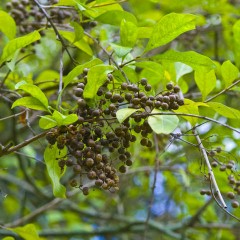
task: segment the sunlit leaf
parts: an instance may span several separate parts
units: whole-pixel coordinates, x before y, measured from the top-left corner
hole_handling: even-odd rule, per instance
[[[0,12],[0,31],[4,33],[9,39],[10,40],[11,40],[15,37],[16,33],[16,24],[14,20],[7,12],[1,11]]]
[[[228,118],[239,119],[240,119],[240,111],[236,109],[229,107],[221,103],[217,102],[209,102],[207,103],[209,107],[210,107],[215,111],[221,115]]]
[[[61,198],[65,198],[65,195],[66,189],[60,182],[60,178],[62,177],[63,173],[62,169],[59,167],[58,163],[58,159],[60,159],[66,157],[67,151],[66,145],[63,150],[60,150],[58,149],[56,143],[55,145],[49,146],[46,147],[44,154],[44,159],[47,167],[47,171],[52,183],[53,191],[54,196],[57,197]]]
[[[7,43],[3,50],[2,54],[0,58],[0,65],[4,62],[10,60],[13,56],[16,51],[27,46],[32,43],[40,39],[41,37],[38,31],[35,31],[33,32],[21,37],[13,39]]]
[[[57,123],[55,119],[50,115],[47,115],[43,116],[39,116],[41,117],[39,121],[39,126],[43,129],[49,129],[53,127],[57,126]]]
[[[204,101],[208,95],[216,86],[216,78],[214,70],[212,70],[208,72],[197,71],[196,70],[194,75],[195,81],[198,87],[201,92],[202,96],[202,100]]]
[[[120,109],[116,112],[116,116],[119,122],[121,123],[134,113],[134,112],[139,111],[139,109],[125,108],[121,109]]]
[[[239,71],[237,67],[232,64],[229,60],[228,60],[224,62],[221,67],[221,72],[223,79],[225,83],[225,87],[228,87],[233,81],[237,79],[239,75]]]
[[[187,74],[193,71],[193,69],[189,66],[185,64],[180,62],[176,62],[175,64],[176,74],[176,81],[177,83],[179,79],[186,74]]]
[[[164,134],[168,134],[174,131],[178,125],[179,121],[178,117],[174,115],[160,115],[162,112],[160,110],[154,109],[153,110],[151,113],[153,115],[148,117],[148,122],[150,126],[155,133],[159,134],[163,133]],[[155,113],[157,115],[154,115]]]
[[[122,57],[126,56],[126,55],[133,49],[129,47],[125,47],[115,44],[112,43],[110,44],[114,51],[117,56],[121,58]]]
[[[136,25],[132,22],[129,22],[124,19],[123,19],[121,23],[120,29],[120,33],[121,45],[128,47],[133,47],[135,45],[138,35],[138,29]]]
[[[174,50],[170,50],[163,54],[157,55],[151,59],[158,61],[164,61],[177,62],[181,62],[191,67],[195,70],[198,70],[207,72],[216,67],[214,63],[211,59],[206,56],[205,56],[193,51],[183,52],[178,52]]]
[[[37,99],[33,97],[23,97],[19,99],[18,99],[13,103],[12,108],[19,106],[25,107],[30,109],[44,111],[48,111],[48,109]]]
[[[23,239],[28,240],[40,240],[40,239],[35,226],[34,224],[28,224],[22,227],[10,228],[7,229],[17,234],[23,238]]]
[[[149,51],[153,49],[166,44],[174,39],[181,34],[190,30],[195,29],[195,21],[196,17],[194,15],[190,14],[169,13],[171,14],[166,15],[160,19],[160,21],[155,25],[153,29],[152,34],[146,47],[145,52]]]
[[[83,94],[84,98],[94,98],[99,88],[106,80],[107,74],[114,70],[114,66],[98,65],[96,66],[91,67],[88,73],[88,81],[86,85],[85,84],[84,92]]]

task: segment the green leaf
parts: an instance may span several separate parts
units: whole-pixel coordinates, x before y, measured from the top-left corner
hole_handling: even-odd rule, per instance
[[[22,227],[10,228],[7,229],[17,234],[23,238],[23,239],[28,240],[40,240],[40,239],[35,226],[34,224],[28,224]]]
[[[45,95],[40,88],[35,85],[27,83],[23,81],[16,84],[15,88],[18,89],[25,91],[25,92],[30,94],[31,96],[35,98],[40,102],[41,102],[43,106],[44,106],[47,111],[48,109],[48,99]]]
[[[98,65],[103,63],[100,59],[96,58],[97,59],[94,59],[90,61],[76,67],[72,70],[70,71],[66,77],[65,76],[63,80],[64,84],[64,88],[66,88],[70,82],[71,83],[78,75],[82,74],[84,68],[90,68],[96,65]]]
[[[146,47],[145,52],[149,51],[160,46],[167,44],[181,34],[190,30],[195,29],[195,22],[196,16],[195,16],[191,14],[187,14],[171,13],[167,15],[166,15],[160,19],[160,21],[154,26],[152,34]]]
[[[203,106],[207,107],[209,106],[205,103],[201,102],[195,102],[191,100],[188,99],[184,99],[184,105],[179,107],[179,109],[178,110],[174,110],[174,112],[179,113],[190,114],[199,115],[199,106]],[[195,117],[193,117],[181,116],[185,119],[190,122],[192,126],[196,125],[199,119]]]
[[[96,18],[96,22],[97,21],[107,24],[115,25],[120,26],[121,23],[124,18],[126,21],[134,23],[136,25],[137,25],[137,21],[135,16],[128,12],[119,10],[111,10],[113,11],[108,11],[102,14]]]
[[[48,111],[48,109],[37,99],[33,97],[23,97],[19,99],[18,99],[13,103],[11,108],[18,107],[16,106],[21,106],[31,109],[43,111]]]
[[[240,111],[236,109],[232,108],[220,103],[216,102],[209,102],[207,103],[209,107],[210,107],[215,111],[221,115],[228,118],[236,119],[240,119]]]
[[[234,24],[232,29],[233,33],[233,37],[234,43],[233,41],[234,50],[234,54],[235,60],[237,64],[238,67],[240,67],[240,20],[239,20],[234,23],[236,24]]]
[[[84,98],[88,98],[89,99],[94,98],[100,86],[103,85],[106,80],[107,74],[113,71],[114,69],[114,67],[112,66],[99,65],[91,67],[88,73],[88,80],[86,85],[85,86],[83,94]]]
[[[134,112],[139,111],[139,109],[125,108],[124,109],[120,109],[116,112],[116,116],[119,122],[121,123],[134,113]]]
[[[152,58],[153,60],[162,61],[181,62],[191,67],[195,70],[198,70],[207,72],[215,68],[216,67],[213,61],[209,58],[205,56],[193,51],[183,52],[179,52],[172,50],[170,50],[166,52],[166,53],[158,55]]]
[[[138,36],[136,37],[141,38],[150,38],[150,37],[152,34],[153,28],[151,27],[139,27],[138,30]]]
[[[0,58],[0,65],[4,62],[10,60],[13,56],[16,51],[27,46],[32,43],[40,39],[41,37],[38,31],[34,31],[34,32],[28,34],[22,37],[16,38],[8,42],[5,47],[4,46],[3,52]]]
[[[75,32],[65,31],[59,31],[62,37],[63,37],[67,40],[72,44],[84,52],[91,56],[93,55],[92,49],[91,49],[89,45],[84,39],[85,38],[82,38],[77,41],[75,40],[79,37],[75,35]]]
[[[237,79],[239,75],[239,71],[237,67],[232,64],[229,60],[228,60],[224,62],[221,67],[221,72],[223,79],[225,83],[225,87],[228,87],[233,81]]]
[[[178,80],[183,76],[186,74],[187,74],[193,71],[193,69],[189,66],[185,64],[180,62],[176,62],[175,64],[176,74],[176,81],[178,84]]]
[[[83,30],[82,26],[81,26],[76,22],[71,22],[71,26],[75,27],[74,28],[74,31],[75,37],[73,42],[76,42],[83,38],[84,34],[84,30]]]
[[[68,125],[73,123],[77,121],[78,120],[78,116],[75,114],[71,114],[66,116],[59,112],[55,110],[56,111],[54,111],[52,116],[55,121],[56,121],[58,126],[64,125]]]
[[[65,198],[66,189],[60,182],[60,178],[62,177],[63,173],[58,165],[58,160],[56,159],[60,159],[65,157],[67,153],[67,148],[65,147],[64,149],[60,150],[58,149],[56,143],[55,145],[49,146],[45,149],[44,155],[44,159],[47,167],[47,171],[52,183],[53,191],[54,196],[57,197],[61,198]]]
[[[127,55],[127,54],[133,49],[129,47],[125,47],[112,43],[110,43],[110,44],[114,51],[117,56],[121,58]]]
[[[4,237],[3,240],[15,240],[15,238],[11,237]]]
[[[133,47],[135,45],[138,35],[138,29],[136,25],[132,22],[129,22],[124,19],[123,19],[121,23],[120,29],[120,33],[121,45],[128,47]]]
[[[212,70],[208,72],[195,71],[194,77],[195,79],[195,81],[198,87],[201,92],[202,96],[202,100],[204,101],[210,92],[215,88],[216,84],[216,78],[214,70]]]
[[[15,37],[16,33],[16,24],[14,20],[7,12],[1,11],[0,12],[0,31],[4,33],[8,38],[10,40],[11,40]]]
[[[154,115],[148,117],[148,122],[150,126],[155,133],[159,134],[163,133],[164,134],[168,134],[174,131],[175,129],[178,125],[179,120],[177,116],[173,115]],[[152,114],[159,114],[163,113],[159,110],[155,109],[150,113]]]
[[[57,126],[57,123],[55,119],[50,115],[46,115],[44,116],[39,116],[41,117],[39,121],[39,124],[40,128],[45,129],[49,129],[54,127]]]

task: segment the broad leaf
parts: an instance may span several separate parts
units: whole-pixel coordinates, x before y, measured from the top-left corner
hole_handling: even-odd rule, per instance
[[[240,20],[239,20],[234,23],[236,24],[234,24],[232,29],[233,33],[233,38],[234,42],[233,40],[234,52],[235,60],[237,64],[238,67],[240,67]]]
[[[120,33],[121,45],[128,47],[133,47],[135,45],[138,35],[138,29],[136,25],[134,23],[126,21],[124,18],[121,23],[120,29]]]
[[[214,70],[210,70],[212,71],[205,73],[207,72],[195,71],[194,78],[195,76],[195,81],[198,87],[201,92],[202,96],[202,100],[204,101],[210,92],[215,88],[216,84],[216,78]]]
[[[116,112],[116,116],[119,122],[121,123],[134,113],[134,112],[139,111],[139,109],[125,108],[124,109],[120,109]]]
[[[178,117],[174,115],[154,115],[148,117],[148,122],[153,131],[158,134],[168,134],[174,131],[178,125],[179,121]],[[154,110],[150,113],[153,114],[161,114],[162,112],[156,109],[152,109]]]
[[[8,38],[10,40],[11,40],[15,37],[16,33],[16,25],[14,19],[7,13],[3,11],[0,11],[0,31],[4,33]]]
[[[55,197],[65,198],[66,189],[60,182],[60,178],[62,177],[63,173],[58,164],[58,160],[56,159],[60,159],[65,157],[67,153],[67,148],[65,147],[64,149],[60,150],[57,148],[56,144],[51,146],[50,145],[46,147],[44,154],[44,159],[47,167],[47,171],[52,183],[53,191],[53,193]]]
[[[114,69],[114,67],[112,66],[98,65],[91,68],[90,69],[88,73],[88,80],[83,93],[84,98],[90,98],[88,99],[94,98],[100,86],[103,85],[106,80],[107,74],[113,71]]]
[[[229,61],[225,61],[222,65],[221,68],[221,72],[223,79],[225,83],[225,87],[228,87],[233,81],[237,79],[239,75],[239,71],[237,67],[235,66],[228,60]]]
[[[215,68],[216,67],[213,61],[209,58],[205,56],[200,54],[193,51],[183,52],[179,52],[172,50],[170,50],[166,52],[166,53],[158,55],[152,58],[153,60],[160,61],[161,61],[181,62],[191,67],[195,70],[198,70],[207,72]]]
[[[125,56],[130,52],[131,52],[132,48],[128,47],[124,47],[116,44],[110,43],[110,44],[114,51],[116,55],[120,58],[124,57]]]
[[[56,111],[54,111],[52,116],[55,121],[56,121],[58,126],[64,125],[68,125],[73,123],[77,121],[78,120],[78,116],[75,114],[71,114],[66,116],[59,112],[55,110]]]
[[[209,107],[210,107],[215,111],[221,115],[228,118],[236,119],[240,119],[240,111],[236,109],[232,108],[218,102],[209,102],[207,103]]]
[[[41,117],[39,121],[39,124],[40,128],[45,129],[49,129],[54,127],[57,126],[57,123],[55,119],[50,115],[46,115],[44,116],[39,116]]]
[[[22,90],[29,94],[33,97],[40,101],[41,102],[43,106],[47,109],[48,109],[48,100],[47,98],[40,88],[35,85],[27,83],[23,81],[22,82],[17,83],[15,88],[21,90]]]
[[[23,239],[28,240],[40,240],[40,239],[35,226],[34,224],[28,224],[22,227],[10,228],[7,229],[17,234],[23,238]]]
[[[120,26],[121,23],[124,18],[126,21],[134,23],[136,25],[137,25],[137,21],[135,16],[128,12],[124,11],[116,10],[111,10],[113,11],[108,11],[102,14],[96,18],[96,22],[97,21],[107,24],[115,25]]]
[[[7,237],[3,238],[3,240],[15,240],[15,238],[11,237]]]
[[[138,36],[136,37],[141,38],[150,38],[150,37],[152,34],[153,28],[151,27],[138,27]]]
[[[199,106],[203,106],[207,107],[209,106],[205,103],[201,102],[195,102],[191,100],[187,99],[184,99],[184,105],[179,107],[179,109],[178,110],[174,110],[174,112],[179,113],[190,114],[199,115]],[[181,116],[185,119],[190,122],[192,126],[196,125],[199,119],[197,117],[193,117]]]
[[[86,68],[90,68],[96,65],[98,65],[103,63],[100,59],[96,58],[97,59],[94,59],[90,61],[76,67],[72,70],[70,71],[66,77],[65,76],[63,80],[64,84],[64,88],[66,88],[68,85],[70,83],[79,75],[83,73],[83,69]]]
[[[176,62],[175,64],[176,74],[176,81],[177,83],[179,79],[186,74],[187,74],[193,71],[193,69],[189,66],[185,64],[180,62]]]
[[[160,46],[167,44],[181,34],[190,30],[195,29],[195,21],[196,17],[194,15],[190,14],[169,13],[171,14],[166,15],[160,19],[160,21],[154,26],[152,34],[146,47],[145,52],[149,51]]]
[[[0,58],[0,65],[4,62],[10,60],[13,56],[16,51],[27,46],[36,41],[40,39],[41,37],[38,31],[34,31],[34,32],[28,34],[22,37],[16,38],[12,40],[7,43],[3,50],[3,52]]]
[[[44,111],[48,111],[48,108],[47,108],[37,99],[33,97],[23,97],[21,98],[16,100],[13,104],[11,108],[13,108],[19,106],[25,107],[30,109]]]

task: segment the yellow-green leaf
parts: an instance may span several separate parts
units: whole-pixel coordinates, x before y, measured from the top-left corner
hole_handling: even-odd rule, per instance
[[[221,67],[221,72],[223,79],[225,83],[225,87],[228,87],[233,81],[237,79],[239,75],[239,71],[237,67],[234,65],[228,60],[224,62]]]
[[[10,228],[7,229],[17,234],[23,238],[23,239],[28,240],[40,240],[40,239],[35,226],[33,225],[35,224],[28,224],[22,227]]]
[[[4,33],[8,38],[10,40],[11,40],[15,37],[16,33],[16,24],[14,20],[8,13],[4,11],[0,11],[0,31]]]
[[[134,113],[134,112],[139,111],[139,109],[125,108],[124,109],[120,109],[116,112],[116,116],[119,122],[121,123]]]
[[[30,109],[44,111],[48,111],[48,109],[37,99],[33,97],[23,97],[19,99],[18,99],[13,103],[12,108],[19,106],[22,106]]]

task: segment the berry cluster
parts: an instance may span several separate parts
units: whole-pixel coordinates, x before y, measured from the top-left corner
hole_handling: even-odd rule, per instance
[[[88,69],[83,69],[83,81],[79,82],[74,90],[74,94],[77,104],[78,121],[74,125],[66,126],[62,126],[56,129],[52,129],[47,135],[47,139],[50,144],[57,144],[58,149],[63,149],[66,145],[71,158],[58,160],[60,168],[71,167],[76,177],[70,181],[71,186],[76,187],[81,187],[81,183],[77,180],[76,176],[84,176],[94,181],[95,186],[100,187],[105,190],[116,191],[118,188],[119,179],[117,173],[117,168],[120,173],[125,173],[128,166],[132,166],[131,153],[127,150],[130,146],[130,143],[137,140],[136,134],[141,134],[140,145],[152,148],[152,143],[148,136],[152,131],[147,120],[148,115],[153,108],[165,110],[177,109],[180,105],[184,104],[183,100],[179,98],[178,93],[181,89],[171,83],[167,84],[166,88],[163,92],[156,95],[157,96],[148,95],[152,88],[145,77],[137,84],[124,83],[120,84],[116,83],[112,74],[108,74],[105,83],[98,89],[95,103],[94,105],[83,97],[84,89],[87,83]],[[116,116],[117,111],[123,107],[139,109],[121,124],[117,121]],[[88,189],[84,188],[83,193],[87,195]]]
[[[35,1],[25,0],[12,0],[6,4],[7,11],[8,9],[10,13],[10,14],[14,19],[19,28],[20,33],[25,34],[41,28],[45,26],[46,26],[47,21],[45,16],[43,13],[34,2]],[[67,9],[68,10],[56,8],[49,8],[48,13],[54,23],[60,24],[64,23],[65,20],[70,18],[77,17],[77,15],[76,11]],[[52,0],[54,1],[49,1],[49,4],[54,4],[58,2],[59,1]]]

